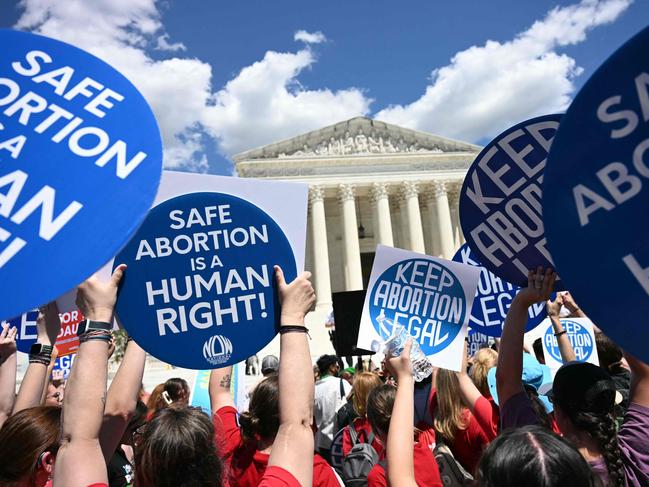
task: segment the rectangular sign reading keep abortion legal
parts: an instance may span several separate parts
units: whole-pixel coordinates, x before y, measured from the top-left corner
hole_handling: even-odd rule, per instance
[[[400,249],[378,245],[362,314],[357,346],[362,349],[382,351],[383,343],[391,336],[393,325],[403,325],[418,343],[433,365],[459,372],[462,363],[463,343],[466,336],[469,318],[480,274],[480,268]]]

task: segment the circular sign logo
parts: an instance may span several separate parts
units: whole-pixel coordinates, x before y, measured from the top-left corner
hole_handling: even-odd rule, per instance
[[[484,267],[507,282],[526,287],[528,270],[539,267],[554,267],[546,244],[541,207],[541,186],[546,159],[562,115],[554,114],[530,119],[506,130],[485,146],[468,170],[461,190],[459,208],[462,229],[468,243]],[[558,280],[555,287],[558,291],[562,285]]]
[[[53,300],[80,283],[112,258],[134,233],[154,200],[162,170],[162,146],[159,130],[150,107],[133,85],[121,74],[103,61],[75,47],[46,37],[10,30],[0,30],[0,194],[0,318],[7,319]]]
[[[566,319],[562,319],[561,322],[572,346],[574,350],[577,360],[583,362],[589,359],[593,352],[594,343],[591,335],[584,326],[576,322]],[[559,350],[557,338],[554,335],[554,330],[551,324],[546,331],[543,340],[544,340],[545,350],[549,352],[554,359],[559,362],[563,361]]]
[[[425,355],[435,354],[449,346],[460,332],[465,319],[466,300],[461,282],[448,268],[438,263],[425,259],[407,259],[393,265],[383,272],[377,280],[371,292],[369,309],[371,321],[378,334],[385,340],[391,335],[392,329],[385,319],[404,326],[418,343]]]
[[[134,237],[115,259],[115,264],[128,264],[118,299],[117,313],[123,325],[139,345],[159,359],[178,366],[195,369],[208,369],[236,363],[258,352],[275,337],[279,314],[273,266],[280,265],[288,282],[296,277],[295,258],[288,239],[274,220],[258,207],[240,198],[222,193],[192,193],[168,200],[153,208]]]
[[[500,278],[482,266],[468,244],[464,244],[453,257],[453,261],[475,266],[480,268],[480,277],[470,316],[469,326],[475,331],[491,337],[501,337],[502,329],[511,302],[520,288]],[[528,311],[528,320],[525,331],[530,331],[540,324],[546,317],[545,303],[538,303],[531,306]]]
[[[580,306],[605,333],[626,351],[644,361],[649,361],[649,328],[646,324],[649,306],[649,164],[649,28],[645,28],[611,56],[585,84],[569,107],[552,147],[544,177],[543,213],[549,248],[559,271]]]

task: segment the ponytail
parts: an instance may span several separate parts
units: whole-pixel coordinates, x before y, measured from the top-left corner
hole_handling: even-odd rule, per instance
[[[596,441],[599,447],[607,468],[609,476],[609,482],[607,487],[625,487],[626,483],[626,475],[624,469],[617,437],[617,431],[615,419],[612,413],[600,414],[578,412],[573,419],[574,425],[590,434],[592,438]]]
[[[249,406],[249,411],[241,413],[239,417],[239,422],[243,438],[248,441],[253,441],[274,439],[279,428],[279,383],[277,375],[273,375],[264,379],[256,386],[251,395]]]

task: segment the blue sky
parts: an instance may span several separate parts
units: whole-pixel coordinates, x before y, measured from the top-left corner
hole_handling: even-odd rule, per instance
[[[0,1],[0,26],[32,30],[78,45],[109,61],[130,77],[150,102],[158,118],[165,141],[167,167],[223,173],[231,173],[231,154],[362,114],[408,127],[481,143],[513,123],[532,116],[565,110],[576,91],[613,50],[644,27],[649,15],[647,0],[517,1],[504,0],[443,2],[366,0],[317,2],[267,1],[210,2],[203,0],[27,0],[20,2]],[[293,39],[300,30],[327,40],[309,43]]]

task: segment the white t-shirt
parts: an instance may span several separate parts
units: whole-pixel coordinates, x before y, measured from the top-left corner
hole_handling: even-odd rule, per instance
[[[317,381],[315,385],[315,394],[314,415],[316,424],[318,429],[315,439],[315,445],[316,449],[329,449],[333,440],[334,430],[333,432],[336,413],[339,407],[346,401],[346,397],[351,390],[351,385],[345,380],[332,376],[328,376]],[[342,383],[344,392],[341,397],[341,384]]]

